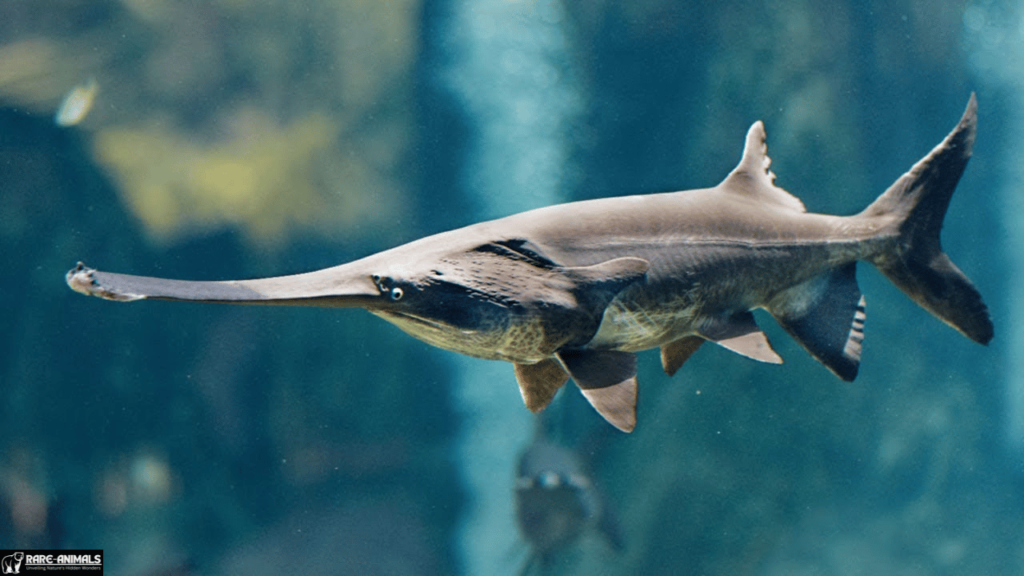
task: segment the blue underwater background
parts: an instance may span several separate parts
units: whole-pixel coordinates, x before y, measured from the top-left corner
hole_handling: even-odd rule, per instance
[[[1024,282],[1024,3],[1012,0],[845,2],[756,1],[358,0],[4,0],[0,13],[0,549],[102,549],[108,574],[433,574],[932,575],[1024,573],[1024,318],[1018,295]],[[763,365],[707,345],[671,379],[662,372],[656,350],[640,354],[639,425],[627,436],[605,424],[571,385],[562,390],[540,424],[523,405],[509,364],[465,358],[421,343],[363,311],[144,302],[120,305],[74,294],[62,278],[78,260],[102,270],[206,281],[279,275],[327,267],[458,226],[558,202],[712,186],[736,165],[748,125],[763,119],[777,181],[815,212],[854,214],[863,208],[953,129],[972,91],[978,93],[979,129],[974,155],[946,217],[944,248],[984,294],[997,330],[990,346],[977,346],[919,308],[868,264],[857,267],[868,310],[863,362],[857,382],[843,383],[815,361],[764,313],[757,317],[786,364]],[[537,530],[517,524],[517,458],[540,438],[565,449],[553,464],[588,480],[540,512],[579,502],[601,509],[604,523],[565,513],[581,533],[542,551]],[[77,85],[85,113],[57,126],[53,115]]]

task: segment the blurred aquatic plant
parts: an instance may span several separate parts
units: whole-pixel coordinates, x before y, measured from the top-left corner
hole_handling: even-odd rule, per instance
[[[64,95],[76,84],[81,83],[84,76],[103,59],[102,50],[84,50],[79,42],[67,42],[41,36],[23,38],[0,45],[0,103],[7,103],[37,113],[49,114],[56,109]],[[81,54],[75,57],[67,57],[73,53]]]
[[[323,112],[314,111],[286,125],[280,125],[260,109],[247,107],[237,111],[231,123],[235,128],[228,137],[209,143],[196,143],[185,134],[157,125],[146,127],[118,126],[97,131],[95,142],[96,160],[114,175],[126,205],[156,239],[166,241],[188,234],[227,226],[239,228],[252,240],[267,244],[281,239],[291,228],[327,232],[354,227],[358,223],[382,223],[397,199],[388,193],[399,188],[368,167],[359,155],[343,153],[336,144],[338,129],[336,121]]]
[[[292,236],[313,234],[351,240],[361,229],[395,229],[387,222],[410,219],[395,216],[412,172],[404,165],[413,131],[413,67],[417,56],[419,0],[392,2],[352,1],[262,2],[223,0],[204,2],[108,0],[43,7],[27,0],[13,0],[3,6],[0,40],[0,103],[52,116],[70,89],[93,76],[104,89],[87,121],[74,128],[94,137],[94,156],[115,178],[126,206],[144,225],[151,238],[161,244],[224,229],[238,230],[263,248]]]

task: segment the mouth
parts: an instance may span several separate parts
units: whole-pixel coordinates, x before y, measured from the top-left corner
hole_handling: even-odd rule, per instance
[[[398,321],[395,323],[403,323],[407,322],[416,324],[439,330],[444,330],[448,327],[443,323],[396,310],[385,310],[380,309],[371,311],[377,315],[393,321]]]

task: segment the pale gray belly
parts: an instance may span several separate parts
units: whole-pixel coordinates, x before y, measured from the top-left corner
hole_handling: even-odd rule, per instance
[[[612,349],[630,352],[635,352],[657,347],[686,335],[696,333],[700,317],[698,312],[699,308],[695,301],[681,293],[678,298],[664,299],[657,303],[645,302],[632,298],[617,298],[606,308],[598,331],[586,347],[597,349]]]

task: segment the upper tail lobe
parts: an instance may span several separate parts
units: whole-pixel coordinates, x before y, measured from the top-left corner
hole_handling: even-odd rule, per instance
[[[977,290],[963,272],[956,267],[941,248],[940,231],[952,195],[971,155],[977,124],[977,104],[973,93],[961,120],[951,133],[925,157],[918,162],[859,215],[864,217],[891,221],[885,225],[896,233],[895,249],[884,252],[872,259],[872,263],[913,300],[939,318],[976,342],[987,344],[993,336],[993,326],[986,306]]]

